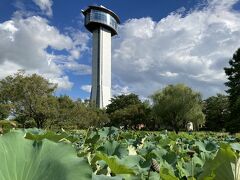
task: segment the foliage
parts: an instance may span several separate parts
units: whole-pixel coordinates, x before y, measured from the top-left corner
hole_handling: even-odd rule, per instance
[[[48,118],[52,118],[56,113],[56,108],[55,110],[56,103],[56,99],[52,95],[55,89],[56,89],[56,85],[49,83],[47,80],[40,76],[35,74],[27,76],[26,77],[22,71],[12,76],[8,76],[0,81],[0,90],[1,98],[0,102],[5,102],[3,103],[11,106],[11,114],[15,116],[17,121],[24,126],[27,120],[34,120],[38,128],[43,128],[44,124]]]
[[[109,120],[105,111],[92,106],[90,106],[82,102],[81,100],[73,101],[70,97],[66,96],[61,96],[57,98],[58,100],[58,113],[55,119],[50,119],[48,123],[48,128],[51,129],[59,129],[63,128],[66,129],[79,129],[93,127],[101,127],[109,121]]]
[[[225,144],[222,144],[215,158],[206,162],[203,167],[204,171],[200,176],[199,179],[212,179],[223,180],[227,179],[238,180],[240,179],[240,163],[239,154],[235,152],[233,148],[229,145]]]
[[[3,135],[0,139],[0,178],[4,180],[1,175],[7,176],[9,173],[2,173],[7,167],[11,166],[9,170],[11,180],[14,175],[26,167],[29,169],[29,174],[40,174],[44,173],[46,178],[47,173],[58,173],[49,179],[62,179],[65,173],[69,174],[76,173],[70,180],[85,179],[90,179],[92,174],[92,179],[139,180],[151,179],[156,180],[160,179],[167,180],[171,179],[175,180],[186,179],[190,180],[197,179],[239,180],[239,175],[240,163],[239,156],[240,148],[239,139],[234,136],[230,136],[225,133],[195,133],[190,135],[186,133],[163,132],[125,131],[112,127],[105,127],[101,129],[86,130],[56,133],[49,131],[34,129],[29,129],[22,132],[16,131]],[[74,153],[70,145],[74,146],[78,154],[79,158],[74,157]],[[20,161],[26,163],[33,165],[17,166]],[[3,152],[3,148],[9,148],[11,149]],[[55,164],[57,169],[49,170],[49,168],[54,168]],[[23,175],[24,180],[29,177]],[[51,162],[51,166],[45,165]],[[85,158],[89,159],[87,164]],[[38,155],[41,151],[41,156]],[[45,172],[46,168],[49,171]],[[69,168],[73,165],[75,167]]]
[[[230,117],[229,121],[227,124],[227,130],[229,130],[231,132],[238,132],[240,129],[240,110],[239,112],[240,106],[240,80],[239,82],[240,76],[240,47],[235,53],[232,58],[229,62],[230,67],[228,67],[224,68],[226,74],[228,78],[228,81],[224,84],[230,88],[226,91],[229,95],[229,99]]]
[[[13,128],[16,128],[17,126],[17,122],[10,120],[0,120],[0,134],[2,134],[8,132]]]
[[[204,113],[206,116],[206,121],[205,126],[208,130],[215,131],[222,131],[225,126],[225,125],[229,119],[229,109],[228,111],[229,103],[227,95],[217,94],[217,96],[212,96],[208,98],[204,101]]]
[[[6,104],[0,101],[0,120],[2,120],[6,119],[9,115],[11,111],[11,107],[10,104]]]
[[[181,133],[177,135],[174,133],[145,132],[121,131],[114,128],[106,128],[90,132],[85,135],[83,135],[86,141],[83,143],[78,144],[77,148],[80,156],[88,156],[90,164],[97,175],[103,177],[109,175],[113,178],[126,179],[171,179],[197,179],[201,178],[206,179],[207,176],[210,179],[221,176],[221,173],[227,173],[221,179],[227,175],[226,180],[237,180],[233,178],[235,173],[239,171],[239,155],[240,145],[234,137],[221,134],[217,135],[212,133],[198,134],[189,135],[185,133]],[[153,158],[160,168],[159,174],[154,170],[152,166]],[[226,153],[230,153],[230,155],[225,155]],[[232,166],[228,165],[232,162]],[[99,137],[96,139],[92,137]]]
[[[97,108],[93,106],[86,106],[84,103],[80,102],[77,101],[73,110],[72,117],[73,115],[74,121],[76,124],[78,129],[81,128],[97,127],[101,127],[105,125],[109,120],[105,111]]]
[[[15,180],[19,179],[30,180],[43,180],[41,179],[50,180],[75,180],[80,178],[83,179],[91,179],[92,170],[87,162],[84,158],[78,158],[70,144],[60,143],[55,143],[48,140],[36,141],[28,140],[23,137],[25,133],[16,131],[14,132],[8,133],[1,137],[0,138],[0,180]]]
[[[102,110],[92,107],[87,104],[82,102],[81,100],[73,101],[70,97],[66,96],[55,97],[53,94],[56,88],[56,85],[49,83],[47,80],[40,76],[35,74],[26,76],[23,72],[19,72],[13,76],[9,76],[4,79],[0,81],[0,120],[6,118],[10,115],[14,117],[14,120],[18,122],[22,127],[27,128],[33,127],[42,128],[46,127],[50,129],[62,129],[60,128],[72,129],[87,128],[91,126],[100,127],[107,123],[109,120],[104,110]]]
[[[110,124],[108,125],[119,126],[125,126],[125,128],[132,127],[132,128],[136,128],[138,124],[146,124],[146,120],[147,121],[150,114],[150,109],[147,104],[142,102],[136,94],[129,94],[127,95],[123,95],[115,96],[111,99],[111,103],[107,106],[107,110],[105,111],[109,114],[110,120]]]
[[[140,104],[142,102],[139,99],[138,95],[132,93],[130,94],[126,94],[128,95],[123,94],[118,96],[113,96],[115,97],[111,98],[111,102],[107,107],[106,113],[110,114],[116,111],[117,110],[126,108],[129,104],[130,105]]]
[[[181,128],[185,128],[186,122],[191,121],[196,125],[194,126],[198,128],[198,126],[204,124],[205,120],[205,117],[202,111],[202,108],[201,97],[199,93],[195,92],[190,88],[182,84],[178,84],[176,85],[170,85],[165,88],[161,91],[159,91],[152,95],[151,97],[153,101],[153,112],[155,116],[159,121],[160,124],[164,127],[169,128],[173,128],[177,133]]]

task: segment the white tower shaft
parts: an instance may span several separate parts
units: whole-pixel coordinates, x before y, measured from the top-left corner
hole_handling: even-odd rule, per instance
[[[93,31],[93,40],[92,71],[92,81],[91,100],[92,102],[98,106],[96,107],[102,108],[106,107],[110,102],[111,96],[111,31],[110,31],[103,27],[99,27],[99,28]]]
[[[107,106],[110,102],[111,98],[111,37],[117,35],[118,29],[118,24],[120,24],[120,20],[118,16],[112,11],[102,6],[90,6],[82,12],[85,17],[85,26],[93,35],[92,63],[92,81],[91,98],[91,102],[97,106],[95,107],[103,108]]]

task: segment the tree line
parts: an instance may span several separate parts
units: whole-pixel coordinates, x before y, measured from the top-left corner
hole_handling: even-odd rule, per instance
[[[111,99],[111,103],[104,109],[99,109],[88,101],[77,100],[73,100],[68,96],[64,95],[60,96],[54,96],[57,86],[37,74],[30,75],[26,75],[21,71],[13,75],[8,76],[0,81],[0,120],[11,119],[17,122],[20,127],[27,128],[31,127],[55,129],[77,129],[93,127],[111,126],[115,126],[132,129],[138,129],[142,128],[148,130],[170,129],[177,132],[185,128],[186,122],[192,121],[196,130],[227,131],[234,133],[240,131],[240,49],[238,49],[229,62],[229,67],[223,68],[229,80],[225,83],[228,88],[226,95],[222,94],[218,94],[203,100],[201,94],[195,91],[183,84],[169,85],[150,96],[148,101],[142,101],[137,94],[130,94],[115,96]]]

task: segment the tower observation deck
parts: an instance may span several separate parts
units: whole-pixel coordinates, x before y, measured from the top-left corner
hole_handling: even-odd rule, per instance
[[[118,24],[120,24],[119,17],[112,11],[102,6],[90,6],[81,12],[85,15],[85,26],[93,35],[92,61],[92,83],[91,96],[90,98],[92,103],[96,104],[97,107],[102,108],[106,107],[110,103],[111,95],[111,36],[117,35],[118,29]]]

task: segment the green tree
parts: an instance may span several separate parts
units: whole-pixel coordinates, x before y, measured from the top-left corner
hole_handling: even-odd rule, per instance
[[[0,91],[0,120],[4,120],[4,119],[8,118],[9,114],[10,116],[11,110],[11,106],[8,101],[8,99],[6,99],[6,95],[4,94],[2,94],[4,93]],[[0,83],[0,87],[1,89],[1,85]]]
[[[205,126],[208,130],[215,131],[219,131],[223,130],[223,127],[224,129],[227,121],[228,121],[229,115],[229,109],[228,111],[229,103],[227,95],[217,94],[217,96],[212,96],[208,98],[204,101],[204,109],[203,111],[206,117],[206,121]]]
[[[7,118],[10,114],[11,110],[11,106],[9,104],[1,103],[0,104],[0,120],[3,120]]]
[[[47,123],[47,127],[50,129],[62,129],[60,128],[69,129],[79,129],[93,127],[101,127],[105,125],[109,120],[107,115],[104,110],[99,109],[94,106],[90,106],[90,104],[83,102],[79,99],[75,101],[72,100],[69,96],[63,95],[59,97],[56,97],[58,103],[57,104],[57,116],[54,117],[54,119],[48,119]]]
[[[109,122],[109,120],[105,110],[102,110],[93,106],[90,106],[85,103],[80,101],[76,101],[75,104],[74,108],[73,108],[71,116],[73,117],[72,121],[75,126],[75,128],[79,129],[80,128],[99,127],[103,127],[105,124]]]
[[[56,106],[57,112],[56,117],[55,115],[53,119],[48,119],[47,123],[47,127],[51,129],[62,129],[60,128],[70,129],[72,126],[73,117],[72,115],[72,111],[74,108],[75,104],[74,102],[69,96],[65,95],[62,95],[58,97],[55,97],[57,101]]]
[[[184,128],[187,122],[190,121],[194,123],[196,129],[200,125],[204,124],[205,117],[202,111],[201,97],[199,93],[195,92],[190,88],[182,84],[175,85],[170,85],[162,90],[157,92],[151,96],[153,103],[153,113],[155,117],[159,122],[160,126],[167,128],[171,128],[178,133],[181,128]]]
[[[111,102],[107,107],[106,112],[109,114],[117,110],[123,109],[130,105],[139,104],[141,104],[141,100],[139,99],[138,95],[132,93],[130,94],[126,94],[128,95],[123,94],[118,96],[113,96],[115,97],[111,98]]]
[[[229,89],[226,91],[229,95],[229,102],[230,118],[226,126],[228,131],[232,132],[232,133],[240,131],[240,47],[234,54],[232,58],[229,62],[230,67],[225,67],[224,69],[226,74],[228,78],[228,80],[225,84]]]
[[[57,111],[56,106],[57,102],[53,94],[56,88],[56,85],[48,82],[47,80],[40,76],[36,74],[26,76],[23,72],[19,72],[12,76],[8,76],[0,81],[0,90],[1,98],[0,102],[4,102],[10,106],[11,106],[11,114],[15,116],[16,121],[17,121],[24,126],[29,121],[35,121],[37,128],[43,128],[46,121],[51,118],[55,118]]]
[[[142,102],[136,94],[129,94],[127,95],[123,95],[115,96],[111,99],[111,103],[107,106],[107,110],[105,111],[109,114],[110,120],[110,121],[109,125],[118,126],[125,126],[125,128],[130,127],[136,127],[136,125],[141,124],[146,124],[146,122],[150,113],[150,109],[147,105],[147,104]]]

